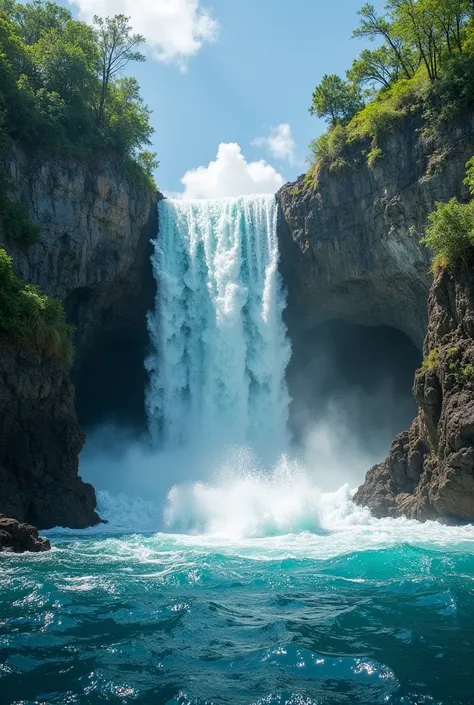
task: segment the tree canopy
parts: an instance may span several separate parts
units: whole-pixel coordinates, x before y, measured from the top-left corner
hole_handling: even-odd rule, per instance
[[[369,2],[358,11],[359,23],[352,36],[374,42],[374,48],[365,48],[343,77],[326,74],[314,90],[309,112],[328,121],[330,131],[338,130],[334,137],[324,135],[312,142],[311,147],[315,163],[325,161],[330,165],[342,165],[346,163],[343,153],[347,143],[366,138],[372,138],[371,150],[366,151],[369,164],[373,164],[383,153],[376,139],[410,111],[418,111],[433,127],[447,119],[451,119],[474,106],[474,0],[386,0],[384,11],[380,12]]]
[[[157,165],[156,155],[148,149],[153,131],[150,121],[151,111],[142,101],[137,81],[122,74],[129,62],[144,61],[145,57],[138,49],[145,39],[140,35],[133,34],[128,18],[123,15],[104,18],[95,17],[93,26],[74,20],[70,12],[54,2],[35,0],[22,4],[9,0],[0,0],[0,131],[5,136],[50,149],[70,149],[82,154],[95,153],[100,150],[113,151],[127,163],[131,162],[150,180]]]
[[[314,90],[312,104],[310,108],[310,113],[315,114],[319,117],[327,117],[333,125],[351,118],[360,108],[362,104],[360,91],[357,85],[343,80],[338,76],[334,74],[324,76],[321,82]]]
[[[334,105],[352,104],[347,97],[357,95],[357,91],[370,89],[366,95],[373,96],[375,91],[387,89],[400,79],[411,80],[421,68],[433,85],[440,78],[444,67],[457,57],[467,51],[466,40],[472,30],[474,7],[472,0],[387,0],[384,13],[378,13],[372,4],[365,4],[359,11],[359,26],[353,31],[353,37],[367,39],[378,44],[374,50],[364,49],[347,72],[347,81],[335,76],[324,76],[314,92],[310,112],[326,118],[330,124],[334,124]],[[352,111],[339,111],[338,119],[351,119]]]

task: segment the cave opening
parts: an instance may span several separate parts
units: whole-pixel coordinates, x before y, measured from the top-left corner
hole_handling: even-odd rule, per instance
[[[292,400],[290,406],[290,428],[295,445],[305,449],[309,465],[320,456],[339,475],[331,487],[335,488],[339,480],[361,482],[368,468],[386,458],[393,436],[409,427],[417,412],[412,392],[414,373],[421,363],[421,353],[408,336],[395,328],[353,325],[334,319],[312,329],[292,334],[293,353],[287,374],[288,387]]]
[[[139,437],[147,431],[147,422],[145,408],[145,392],[148,381],[144,363],[148,348],[148,336],[145,326],[142,330],[136,331],[130,336],[126,331],[110,336],[98,336],[93,345],[85,354],[79,369],[72,374],[76,387],[76,408],[79,420],[87,434],[97,428],[108,425],[126,429],[128,434]]]

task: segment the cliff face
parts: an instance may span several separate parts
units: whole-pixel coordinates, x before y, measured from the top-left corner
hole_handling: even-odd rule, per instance
[[[474,152],[474,117],[448,127],[434,136],[424,136],[420,124],[415,119],[407,120],[381,142],[383,155],[370,169],[361,153],[361,145],[354,145],[347,158],[348,166],[335,170],[321,169],[317,189],[306,188],[304,178],[283,187],[277,197],[281,206],[280,233],[281,268],[288,291],[287,319],[290,330],[309,329],[333,319],[360,325],[387,325],[403,331],[421,348],[427,325],[426,305],[430,281],[428,252],[418,243],[427,218],[436,201],[464,195],[463,182],[466,161]]]
[[[414,393],[419,410],[417,417],[409,430],[398,435],[393,443],[387,460],[371,469],[354,498],[357,503],[368,506],[376,516],[406,516],[420,520],[442,518],[470,521],[474,520],[474,277],[472,272],[461,272],[454,277],[446,271],[436,277],[430,292],[428,309],[429,321],[424,347],[426,365],[415,374]]]
[[[155,198],[144,189],[130,183],[122,166],[110,158],[93,163],[89,160],[74,160],[48,159],[36,154],[26,153],[17,147],[12,151],[9,166],[17,198],[28,210],[31,220],[41,227],[41,243],[25,248],[7,240],[5,249],[14,257],[14,269],[25,281],[39,285],[46,293],[63,301],[70,320],[77,326],[76,353],[78,364],[97,332],[137,325],[137,318],[144,317],[149,302],[154,298],[150,290],[151,270],[148,260],[149,241],[156,228]]]
[[[84,443],[84,435],[78,422],[74,406],[74,389],[67,370],[58,360],[43,357],[31,349],[19,350],[2,342],[0,351],[0,509],[9,517],[32,524],[44,529],[59,525],[75,528],[83,528],[97,523],[99,518],[95,511],[96,500],[93,488],[78,477],[78,455]]]
[[[73,374],[83,424],[91,421],[90,408],[107,404],[107,389],[119,388],[121,379],[136,379],[137,390],[128,388],[122,404],[134,406],[129,399],[134,395],[136,406],[143,408],[144,380],[143,361],[147,342],[146,315],[154,300],[154,285],[149,258],[150,239],[156,230],[156,197],[129,182],[121,165],[108,158],[97,162],[48,158],[26,152],[17,147],[12,151],[8,165],[18,199],[27,209],[32,221],[41,227],[41,243],[27,248],[9,240],[0,231],[0,240],[13,258],[15,270],[25,281],[39,285],[47,294],[63,300],[69,322],[76,324],[76,358]],[[69,371],[53,360],[40,357],[31,350],[16,351],[3,344],[0,348],[0,511],[8,516],[46,528],[57,525],[81,528],[98,522],[94,490],[78,477],[78,457],[84,442],[84,435],[78,421]],[[133,341],[136,370],[119,360],[124,341]],[[99,411],[95,420],[111,420]]]

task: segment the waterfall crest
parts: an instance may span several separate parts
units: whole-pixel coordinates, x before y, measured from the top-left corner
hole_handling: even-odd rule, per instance
[[[285,447],[287,439],[288,394],[285,381],[285,372],[290,356],[290,346],[282,316],[285,298],[278,271],[277,206],[274,196],[263,195],[213,200],[162,200],[159,205],[159,236],[155,242],[152,263],[158,289],[155,308],[148,320],[152,351],[146,363],[150,376],[147,404],[150,431],[154,441],[165,447],[198,443],[208,447],[217,444],[250,444],[259,452],[280,451]]]

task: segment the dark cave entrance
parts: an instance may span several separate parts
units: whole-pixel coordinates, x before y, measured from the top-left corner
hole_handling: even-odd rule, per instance
[[[292,400],[290,408],[290,429],[297,446],[308,445],[308,437],[316,437],[334,447],[327,452],[340,455],[342,463],[350,465],[357,455],[360,467],[356,479],[362,481],[364,472],[373,464],[382,460],[387,454],[393,437],[402,430],[408,428],[416,414],[416,406],[412,394],[414,372],[421,363],[421,352],[405,334],[391,327],[372,327],[348,324],[341,321],[329,321],[311,330],[292,333],[293,353],[287,375],[289,389]],[[316,444],[313,454],[317,455],[320,447]]]
[[[144,363],[148,347],[148,336],[145,329],[132,335],[126,333],[113,336],[99,336],[84,357],[80,370],[72,375],[76,386],[76,407],[80,423],[87,432],[99,427],[106,425],[127,429],[127,433],[138,436],[146,432],[147,426],[145,407],[145,394],[148,378]]]

